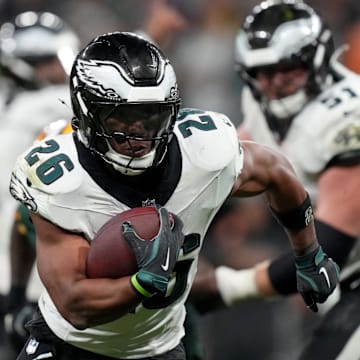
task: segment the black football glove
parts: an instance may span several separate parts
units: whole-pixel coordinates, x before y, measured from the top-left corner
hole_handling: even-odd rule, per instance
[[[320,245],[318,245],[315,249],[304,255],[299,256],[295,256],[296,271],[297,279],[297,289],[302,296],[306,304],[312,311],[317,312],[318,310],[317,303],[324,303],[328,297],[335,289],[339,280],[339,267],[335,262],[324,253]]]
[[[160,228],[158,233],[154,239],[150,240],[141,239],[136,233],[130,222],[123,223],[123,236],[134,252],[139,270],[136,274],[131,277],[131,282],[134,288],[141,294],[146,297],[150,297],[157,293],[161,294],[165,294],[167,290],[168,281],[177,261],[180,250],[184,240],[184,235],[182,232],[183,224],[178,216],[172,215],[174,219],[174,226],[170,225],[169,212],[163,207],[157,209],[160,219]]]

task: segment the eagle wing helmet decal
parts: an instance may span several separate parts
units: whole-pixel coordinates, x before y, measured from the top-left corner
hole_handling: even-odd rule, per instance
[[[76,73],[80,80],[84,83],[98,96],[116,100],[121,98],[119,86],[119,76],[131,83],[132,81],[121,67],[117,64],[111,61],[89,60],[81,60],[79,59],[76,66]]]

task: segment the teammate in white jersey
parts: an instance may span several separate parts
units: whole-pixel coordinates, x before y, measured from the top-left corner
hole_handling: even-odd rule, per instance
[[[11,171],[17,156],[29,146],[44,126],[53,120],[65,117],[71,116],[70,102],[67,83],[72,63],[79,49],[79,39],[64,21],[54,14],[49,12],[41,12],[27,11],[19,14],[10,21],[3,23],[0,28],[0,69],[1,77],[6,79],[7,85],[2,96],[1,100],[0,143],[1,162],[3,169],[3,175],[0,182],[1,207],[3,207],[8,193],[7,188]],[[68,102],[68,106],[64,105],[61,100]]]
[[[79,39],[69,26],[55,14],[48,12],[41,12],[27,11],[17,15],[13,20],[2,24],[0,31],[0,68],[3,75],[15,81],[16,86],[7,96],[0,124],[0,156],[3,172],[3,176],[0,182],[0,194],[2,208],[8,197],[8,183],[10,178],[11,170],[18,155],[31,145],[34,139],[47,124],[58,119],[71,117],[70,99],[68,93],[68,76],[70,72],[72,63],[80,47]]]
[[[298,288],[306,303],[311,307],[326,300],[337,285],[337,266],[322,250],[317,241],[309,197],[285,157],[252,141],[239,144],[236,130],[226,115],[195,109],[179,109],[180,99],[174,70],[159,48],[135,34],[116,32],[97,37],[80,52],[73,65],[70,85],[75,133],[46,139],[20,156],[14,168],[10,186],[12,195],[29,208],[37,236],[36,245],[38,270],[46,289],[39,299],[39,311],[28,325],[31,335],[17,359],[51,358],[60,359],[185,359],[181,339],[184,333],[185,302],[195,275],[198,255],[204,235],[211,221],[228,196],[250,196],[264,192],[274,213],[287,231],[298,267]],[[90,279],[86,277],[85,261],[90,243],[101,226],[118,213],[145,204],[157,204],[162,225],[145,258],[140,241],[129,223],[123,230],[124,236],[134,250],[140,270],[131,276],[117,279]],[[175,215],[175,225],[172,230],[169,225],[168,210]],[[318,272],[323,267],[328,275],[329,284]],[[169,259],[168,267],[161,266],[165,258]]]
[[[349,267],[345,267],[342,273],[342,295],[340,300],[325,317],[321,326],[300,359],[358,359],[360,352],[360,314],[356,309],[360,303],[360,268],[355,246],[357,238],[360,234],[360,200],[359,189],[360,167],[360,77],[349,71],[337,62],[331,31],[316,12],[302,1],[266,1],[255,7],[244,23],[236,38],[236,57],[239,74],[245,83],[242,99],[244,121],[240,129],[240,137],[254,140],[284,153],[291,162],[316,206],[315,217],[320,242],[328,254],[343,268],[347,261],[358,260]],[[223,298],[229,305],[249,296],[272,296],[276,294],[286,295],[296,292],[296,268],[292,257],[287,254],[271,262],[266,262],[244,272],[235,272],[227,268],[217,269],[217,279]]]

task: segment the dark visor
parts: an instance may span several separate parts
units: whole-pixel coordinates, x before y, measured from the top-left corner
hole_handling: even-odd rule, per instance
[[[148,140],[155,140],[155,138],[160,137],[162,134],[169,126],[174,112],[173,105],[167,104],[152,103],[150,104],[120,104],[114,107],[113,105],[98,105],[97,113],[96,115],[103,125],[105,130],[105,134],[117,139],[120,140],[125,137],[138,138],[148,138]],[[111,121],[120,123],[126,127],[130,127],[136,123],[141,123],[142,126],[145,132],[148,132],[152,136],[139,136],[126,132],[116,131],[112,131],[107,127],[107,123]]]

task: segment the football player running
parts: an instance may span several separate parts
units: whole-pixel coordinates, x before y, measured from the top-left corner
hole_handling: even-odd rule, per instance
[[[13,349],[18,354],[29,335],[24,326],[31,317],[34,307],[35,300],[40,294],[41,288],[37,281],[33,280],[32,272],[35,259],[35,234],[33,226],[29,218],[29,213],[25,205],[20,205],[16,210],[10,233],[10,290],[6,299],[5,318],[5,332],[12,346],[11,353],[6,358],[13,359]],[[164,47],[171,45],[176,34],[184,30],[188,24],[185,16],[176,5],[167,0],[153,0],[146,5],[148,8],[141,29],[135,32],[149,40]],[[187,359],[198,360],[202,357],[202,348],[196,336],[195,324],[196,314],[194,310],[190,311],[187,303],[187,316],[185,320],[186,335],[183,339]],[[56,120],[45,127],[37,138],[37,142],[47,137],[72,131],[70,123],[63,120]],[[39,87],[48,85],[48,81],[38,82],[36,74],[36,62],[32,62],[34,68],[27,81],[21,80],[20,73],[16,78],[19,89],[15,92],[23,90],[23,87],[34,89]],[[36,16],[33,12],[33,24],[21,25],[23,21],[17,21],[21,30],[25,36],[28,35],[31,45],[33,37],[26,32],[39,30],[39,21],[35,22]],[[61,64],[51,56],[43,54],[45,58],[38,56],[39,66],[47,66],[47,62],[51,63],[53,68],[62,70]],[[50,117],[41,118],[39,123],[30,124],[35,129],[39,128],[39,124],[48,122]],[[64,71],[55,71],[59,76],[59,82],[62,82]],[[50,92],[42,90],[40,97],[43,102],[45,94]],[[65,90],[64,94],[68,95],[68,86],[59,86]],[[57,35],[56,31],[49,39],[56,40]],[[61,48],[66,54],[65,47],[71,45],[64,43]],[[48,46],[46,51],[53,53],[49,44],[43,43]],[[59,111],[51,111],[51,117],[55,116]],[[33,55],[37,54],[36,50],[29,47]],[[22,51],[22,55],[26,61],[26,52]],[[11,34],[15,38],[18,30]],[[68,109],[59,103],[66,112]],[[53,101],[57,102],[58,93]],[[28,94],[36,94],[36,91],[32,91]],[[6,71],[9,76],[12,72]],[[9,22],[4,28],[9,27]],[[38,17],[43,13],[37,13]],[[47,12],[45,16],[51,16]],[[27,63],[25,61],[23,65],[25,67]],[[25,17],[19,15],[20,19]],[[9,97],[16,95],[12,93]],[[30,99],[35,98],[30,95]]]
[[[159,48],[135,34],[116,32],[98,36],[81,51],[73,64],[70,82],[71,101],[75,117],[73,123],[74,133],[46,139],[20,156],[13,171],[10,187],[13,196],[29,208],[35,229],[38,271],[46,289],[39,299],[39,310],[28,326],[31,335],[17,359],[49,358],[64,359],[133,359],[184,360],[185,356],[181,340],[184,334],[185,302],[196,272],[197,260],[203,238],[211,221],[228,196],[250,196],[264,193],[273,212],[286,230],[298,268],[297,274],[298,288],[306,303],[313,307],[327,299],[338,283],[338,267],[323,251],[317,241],[309,197],[286,158],[277,152],[253,142],[239,143],[236,129],[224,114],[194,109],[179,109],[180,99],[174,69]],[[139,271],[131,276],[117,279],[89,279],[86,275],[86,257],[92,239],[103,224],[121,211],[148,204],[155,204],[161,220],[160,230],[145,258],[138,237],[129,223],[122,230],[138,260]],[[169,226],[168,212],[174,213],[175,223],[173,228]],[[326,270],[328,279],[318,275],[320,267]],[[162,266],[166,258],[168,266]]]
[[[5,331],[15,352],[18,353],[27,339],[28,334],[24,326],[31,317],[34,307],[34,298],[40,295],[41,288],[37,282],[33,280],[31,275],[35,258],[35,234],[33,226],[29,218],[29,213],[25,205],[20,205],[16,211],[10,233],[10,261],[11,277],[10,290],[6,300],[7,305],[5,316]],[[164,47],[172,44],[176,34],[184,30],[188,24],[185,16],[176,5],[167,0],[153,0],[146,5],[148,8],[141,29],[135,32],[148,40]],[[185,321],[186,334],[183,340],[187,359],[198,360],[202,357],[202,347],[197,339],[195,327],[196,312],[188,307],[192,306],[187,303],[187,315]],[[57,120],[46,126],[37,139],[37,142],[47,137],[72,131],[71,124],[63,120]],[[24,33],[36,27],[36,22],[33,27],[24,26],[20,27]],[[31,88],[35,87],[30,81],[25,83]],[[6,358],[13,359],[13,352]],[[40,124],[31,124],[37,129]],[[42,122],[46,122],[50,119],[46,117]],[[54,111],[50,114],[53,116],[58,112]],[[68,87],[64,86],[67,95]],[[43,95],[47,91],[41,91]],[[58,62],[54,61],[55,67]]]
[[[345,68],[338,62],[331,32],[319,15],[306,3],[295,1],[266,1],[255,7],[238,33],[235,44],[237,69],[245,85],[242,95],[242,107],[244,120],[239,130],[241,139],[251,139],[284,153],[291,162],[315,204],[315,218],[319,240],[327,254],[342,267],[341,299],[326,315],[322,324],[303,353],[300,359],[358,359],[360,352],[360,314],[356,309],[360,303],[360,263],[355,251],[356,240],[360,233],[360,197],[359,193],[360,161],[360,77]],[[285,255],[271,262],[265,262],[245,271],[234,271],[223,266],[216,271],[217,283],[224,301],[230,305],[250,296],[272,296],[276,294],[288,295],[296,292],[296,266],[291,256]],[[319,275],[327,279],[327,272],[322,269]]]

